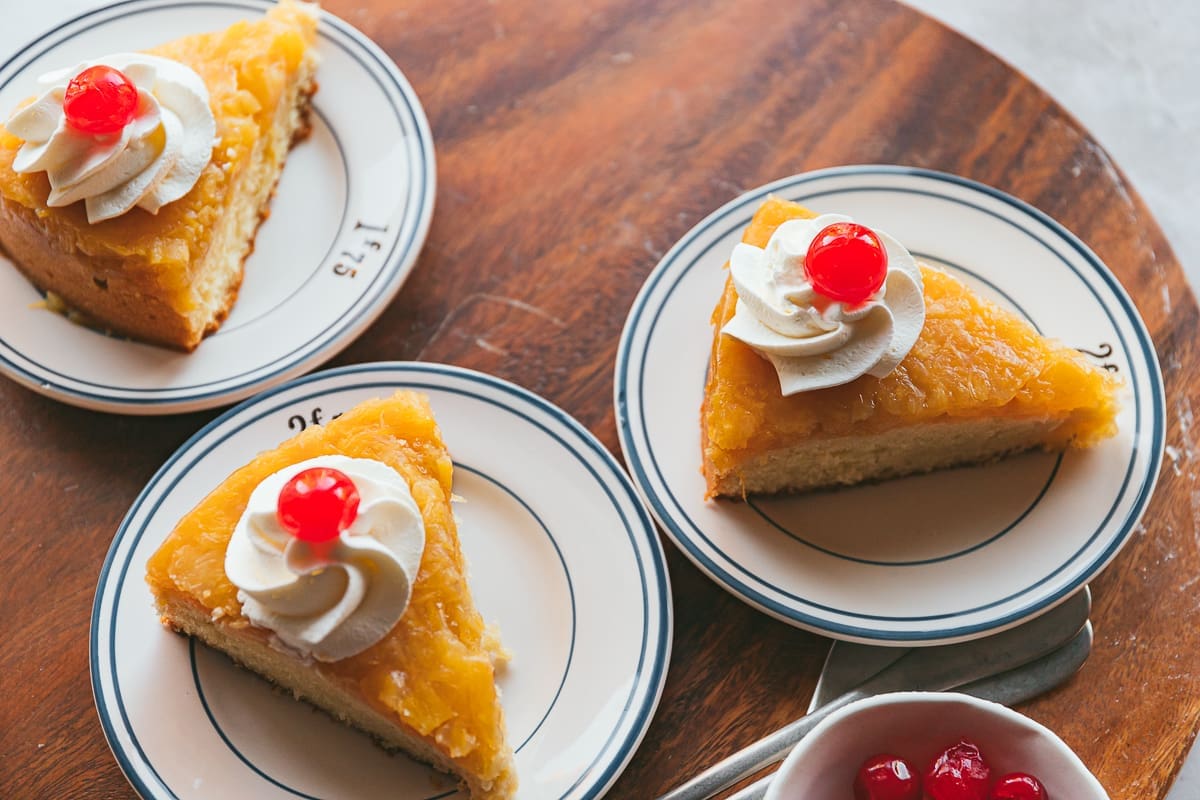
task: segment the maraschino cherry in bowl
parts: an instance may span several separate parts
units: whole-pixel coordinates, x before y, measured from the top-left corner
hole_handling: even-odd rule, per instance
[[[772,779],[765,800],[1019,800],[1109,800],[1109,795],[1076,754],[1056,734],[1026,716],[998,704],[957,693],[900,692],[863,699],[831,714],[794,748]]]

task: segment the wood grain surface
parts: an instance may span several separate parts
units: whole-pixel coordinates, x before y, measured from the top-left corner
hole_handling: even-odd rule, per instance
[[[1194,419],[1198,329],[1196,303],[1158,226],[1118,168],[1080,125],[1023,76],[965,39],[906,7],[886,0],[458,0],[328,0],[327,7],[377,41],[405,71],[429,113],[438,152],[438,204],[426,249],[395,303],[334,365],[393,358],[444,361],[489,372],[527,387],[565,408],[619,455],[612,402],[614,355],[628,306],[663,251],[705,214],[749,187],[805,170],[849,163],[895,163],[945,170],[994,185],[1036,205],[1082,237],[1119,276],[1148,323],[1166,376],[1169,456],[1147,516],[1117,560],[1094,582],[1096,649],[1079,677],[1023,710],[1063,735],[1117,800],[1162,798],[1200,721],[1200,543]],[[103,739],[89,689],[88,630],[95,582],[110,540],[138,491],[173,450],[217,412],[154,419],[110,416],[67,407],[2,380],[0,387],[0,468],[4,553],[0,568],[0,793],[5,798],[128,798],[133,795]],[[829,641],[766,618],[714,586],[668,543],[676,616],[674,654],[661,704],[642,746],[609,796],[647,799],[803,712]]]

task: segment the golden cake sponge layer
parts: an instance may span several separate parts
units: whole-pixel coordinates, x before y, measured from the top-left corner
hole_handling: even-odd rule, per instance
[[[742,342],[720,332],[734,313],[737,293],[730,278],[713,313],[714,337],[701,415],[703,468],[709,496],[738,497],[757,492],[794,491],[894,477],[949,466],[990,461],[1007,454],[1040,447],[1050,450],[1090,446],[1116,432],[1117,382],[1109,373],[1088,363],[1077,351],[1038,334],[1030,324],[1013,313],[983,299],[950,274],[922,265],[926,318],[918,340],[899,366],[883,379],[866,375],[841,386],[783,396],[773,365]],[[790,219],[817,216],[798,204],[772,197],[762,203],[741,240],[763,248],[779,225]]]
[[[495,682],[495,664],[506,656],[473,604],[451,505],[452,464],[425,395],[403,390],[388,399],[366,401],[324,426],[311,427],[233,473],[181,520],[147,564],[147,579],[165,624],[206,641],[284,688],[377,737],[385,746],[401,749],[463,780],[474,798],[506,799],[515,793],[516,777]],[[394,468],[409,484],[426,526],[426,544],[409,605],[395,627],[379,642],[357,655],[327,663],[304,660],[273,647],[271,632],[251,624],[242,613],[236,589],[225,574],[224,559],[229,540],[253,490],[266,476],[306,459],[333,454],[378,460]]]

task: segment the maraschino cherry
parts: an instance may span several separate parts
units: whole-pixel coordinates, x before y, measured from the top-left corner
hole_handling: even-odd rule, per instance
[[[1034,776],[1024,773],[1011,773],[1001,777],[996,783],[988,796],[988,800],[1048,800],[1048,794],[1043,784]]]
[[[357,516],[360,498],[356,485],[345,473],[333,468],[313,467],[302,471],[290,479],[281,490],[277,502],[277,518],[281,526],[297,539],[312,543],[322,543],[336,538],[353,523]]]
[[[138,89],[121,71],[108,66],[96,65],[83,70],[69,82],[63,101],[63,109],[68,124],[77,129],[91,134],[110,134],[119,131],[134,118],[138,100]]]
[[[948,748],[935,758],[924,776],[923,787],[929,800],[987,800],[988,789],[991,770],[983,758],[977,745],[965,739]]]
[[[915,770],[909,762],[896,756],[888,754],[880,754],[870,758],[862,764],[857,773],[853,786],[855,800],[920,800],[920,780]]]
[[[887,253],[875,232],[865,226],[856,223],[838,222],[824,227],[812,241],[805,257],[805,273],[816,292],[835,301],[842,302],[852,307],[860,305],[868,300],[883,285],[887,271]]]

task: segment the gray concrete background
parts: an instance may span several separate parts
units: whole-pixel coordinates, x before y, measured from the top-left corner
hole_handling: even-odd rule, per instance
[[[905,0],[910,5],[964,33],[1025,73],[1078,118],[1092,133],[1130,179],[1160,223],[1195,292],[1200,286],[1200,76],[1200,3],[1195,0]],[[1166,800],[1198,800],[1200,796],[1200,745],[1196,745]]]
[[[1194,221],[1200,207],[1200,3],[1196,0],[905,0],[908,4],[957,29],[1018,68],[1047,91],[1089,129],[1127,175],[1159,221],[1194,288],[1200,286],[1200,226]]]

